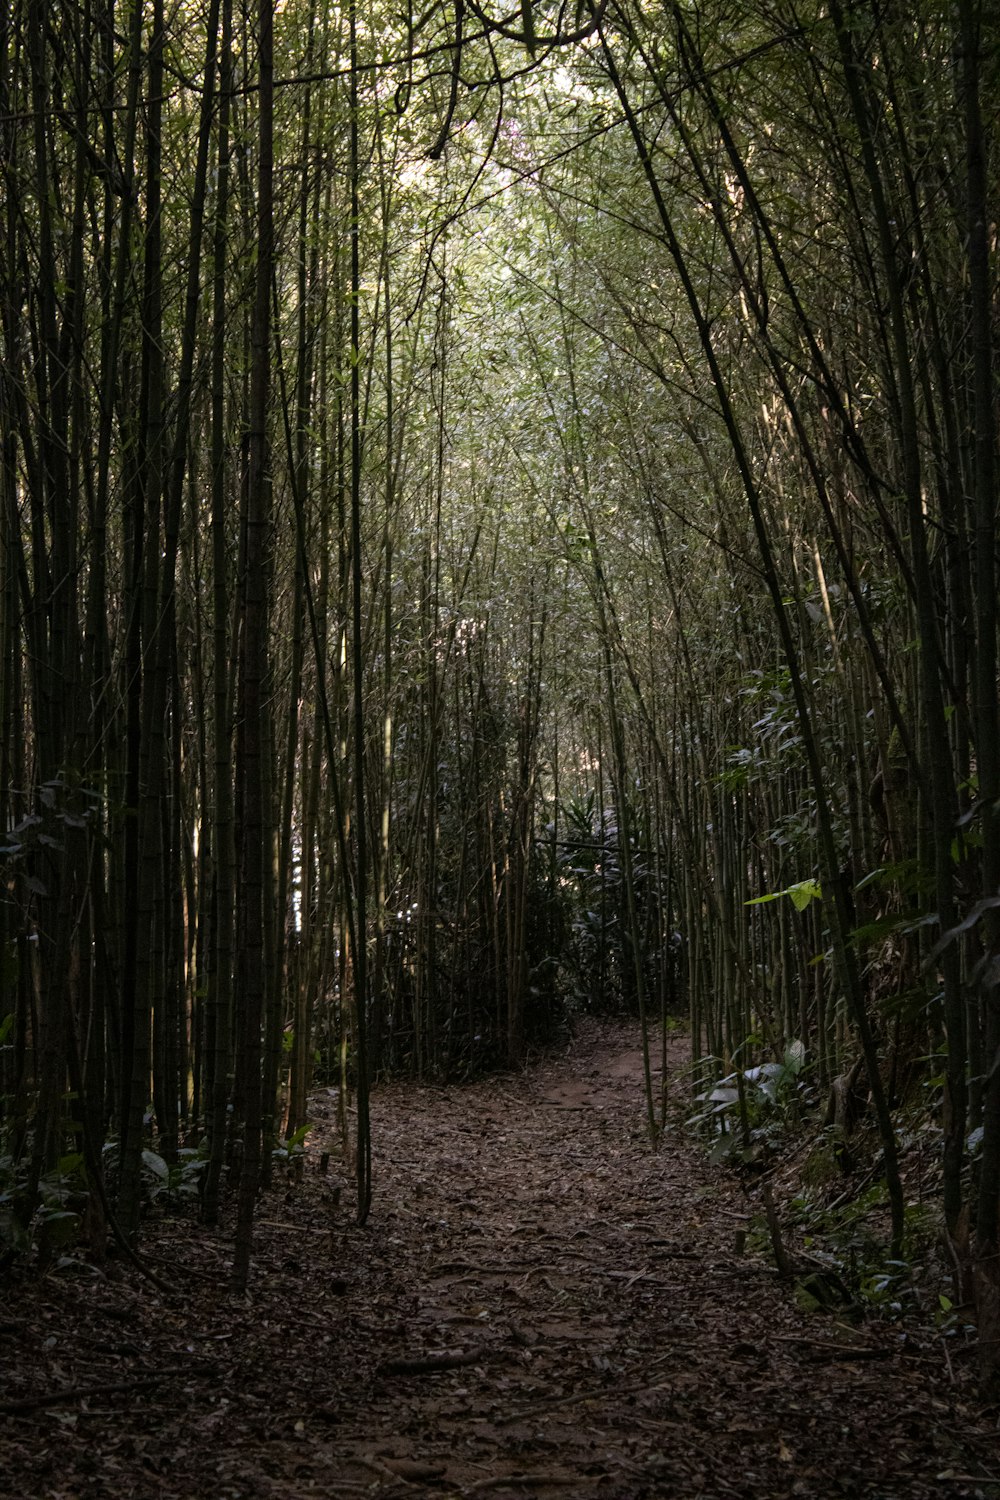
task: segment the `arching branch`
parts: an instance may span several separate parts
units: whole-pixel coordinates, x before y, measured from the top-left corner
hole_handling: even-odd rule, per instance
[[[525,0],[521,7],[522,29],[518,30],[507,20],[500,21],[488,15],[483,7],[474,0],[468,0],[469,6],[484,28],[526,47],[533,55],[536,48],[542,46],[548,47],[570,45],[584,40],[595,33],[607,9],[608,0],[601,0],[591,11],[588,19],[582,24],[569,31],[563,31],[561,25],[565,5],[560,12],[560,18],[555,32],[549,35],[539,35],[534,29],[533,14],[531,0]]]
[[[432,160],[439,159],[448,141],[457,103],[462,59],[465,0],[455,0],[455,35],[449,97],[446,113],[437,138],[428,152],[428,157]]]

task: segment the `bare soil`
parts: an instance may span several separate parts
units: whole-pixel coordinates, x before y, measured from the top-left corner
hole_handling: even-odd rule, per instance
[[[25,1500],[293,1500],[354,1495],[639,1500],[643,1497],[867,1497],[888,1500],[1000,1495],[997,1412],[982,1409],[972,1377],[934,1335],[887,1324],[853,1324],[799,1311],[764,1255],[737,1253],[748,1207],[739,1184],[675,1129],[654,1154],[646,1138],[637,1029],[583,1024],[569,1047],[519,1073],[446,1089],[393,1085],[374,1094],[375,1200],[367,1227],[356,1227],[349,1185],[320,1170],[321,1152],[335,1148],[335,1100],[321,1094],[303,1181],[275,1186],[261,1207],[253,1287],[245,1299],[229,1294],[229,1235],[158,1213],[147,1224],[143,1242],[158,1273],[176,1290],[165,1296],[120,1262],[74,1267],[8,1288],[0,1312],[0,1493]]]

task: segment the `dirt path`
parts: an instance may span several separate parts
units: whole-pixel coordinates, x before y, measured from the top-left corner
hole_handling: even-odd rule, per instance
[[[940,1347],[907,1339],[890,1327],[851,1328],[797,1312],[765,1261],[735,1254],[744,1207],[739,1188],[673,1135],[655,1156],[644,1142],[639,1044],[634,1029],[584,1026],[568,1053],[525,1072],[465,1087],[380,1090],[374,1103],[376,1203],[367,1229],[354,1227],[349,1200],[311,1166],[304,1186],[274,1192],[262,1210],[260,1268],[251,1298],[235,1304],[225,1291],[229,1244],[177,1220],[150,1226],[159,1270],[184,1290],[167,1300],[118,1267],[64,1274],[17,1295],[0,1314],[5,1403],[72,1391],[74,1398],[0,1415],[0,1491],[29,1500],[241,1500],[358,1495],[638,1500],[642,1497],[871,1497],[876,1500],[1000,1494],[996,1437],[961,1372],[949,1374]],[[314,1164],[322,1145],[322,1119],[311,1150]]]

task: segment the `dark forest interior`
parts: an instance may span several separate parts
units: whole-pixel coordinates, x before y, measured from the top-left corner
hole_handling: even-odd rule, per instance
[[[883,1359],[897,1422],[906,1338],[966,1448],[889,1447],[844,1482],[780,1432],[749,1478],[724,1443],[706,1468],[588,1468],[576,1446],[556,1465],[417,1474],[424,1457],[371,1451],[325,1490],[601,1494],[996,1494],[1000,1469],[979,1441],[996,1424],[1000,1369],[1000,703],[998,690],[997,25],[983,0],[901,7],[888,0],[523,1],[510,11],[464,0],[394,8],[220,0],[8,0],[0,24],[4,193],[0,232],[0,1266],[12,1348],[0,1446],[40,1496],[65,1492],[20,1452],[19,1423],[87,1401],[86,1372],[62,1380],[31,1341],[55,1306],[84,1333],[98,1305],[174,1307],[182,1296],[271,1309],[283,1261],[339,1267],[362,1302],[368,1254],[388,1277],[387,1216],[407,1215],[406,1112],[454,1137],[465,1103],[499,1131],[498,1089],[553,1129],[515,1125],[528,1179],[574,1139],[545,1090],[546,1070],[594,1065],[574,1116],[587,1142],[611,1076],[598,1220],[638,1221],[628,1184],[676,1181],[677,1224],[696,1224],[699,1193],[712,1201],[712,1241],[661,1223],[663,1246],[719,1272],[721,1300],[745,1296],[798,1322],[774,1342],[826,1350],[859,1410],[876,1399],[858,1372]],[[618,1353],[589,1351],[606,1389],[666,1390],[629,1363],[658,1318],[651,1261],[597,1237],[586,1274],[637,1273],[612,1309]],[[189,1475],[174,1488],[134,1450],[121,1495],[322,1493],[323,1481]],[[348,1383],[379,1393],[396,1324],[353,1309],[372,1347]],[[715,1421],[674,1393],[640,1417],[650,1432]],[[496,1189],[491,1231],[503,1240],[507,1163],[469,1181],[470,1199]],[[734,1331],[720,1309],[727,1356],[766,1335]],[[110,1494],[105,1467],[64,1493]],[[530,1326],[514,1360],[545,1365]],[[158,1377],[126,1357],[119,1382]],[[314,1225],[336,1176],[337,1216]],[[707,1282],[674,1287],[708,1308]]]

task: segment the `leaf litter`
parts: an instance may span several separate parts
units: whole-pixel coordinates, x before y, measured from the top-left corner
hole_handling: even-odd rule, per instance
[[[766,1259],[748,1255],[735,1227],[748,1213],[740,1183],[676,1130],[653,1152],[645,1136],[640,1039],[634,1026],[581,1022],[571,1043],[519,1072],[446,1088],[391,1083],[373,1094],[375,1205],[364,1229],[355,1224],[349,1195],[324,1169],[337,1152],[335,1103],[318,1095],[302,1180],[277,1179],[260,1208],[251,1293],[239,1299],[229,1292],[230,1232],[159,1214],[145,1225],[143,1248],[174,1292],[165,1296],[121,1262],[75,1266],[8,1288],[0,1319],[0,1472],[5,1492],[26,1500],[264,1500],[362,1495],[607,1500],[832,1497],[909,1500],[1000,1495],[996,1412],[982,1409],[970,1374],[952,1369],[937,1345],[885,1324],[847,1326],[798,1308]]]

